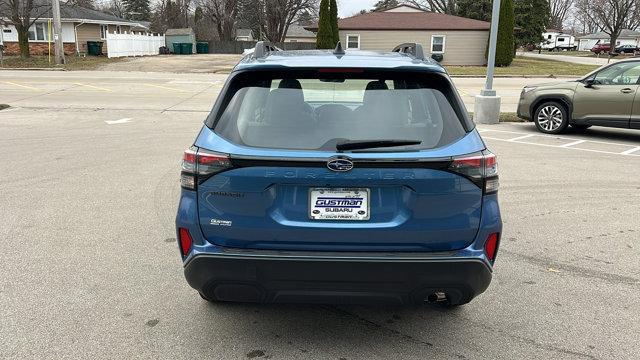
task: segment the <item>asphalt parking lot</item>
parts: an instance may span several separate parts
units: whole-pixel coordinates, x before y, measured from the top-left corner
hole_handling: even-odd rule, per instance
[[[558,137],[538,134],[532,124],[517,123],[478,127],[483,137],[499,158],[504,232],[492,284],[487,292],[464,307],[449,311],[430,306],[401,308],[356,306],[207,304],[185,283],[175,241],[174,218],[179,192],[179,163],[183,150],[191,144],[226,77],[218,74],[175,74],[96,72],[36,72],[0,71],[0,102],[13,106],[0,112],[0,234],[3,239],[0,254],[0,359],[66,358],[361,359],[395,358],[400,359],[640,359],[640,131],[595,128]],[[456,82],[463,91],[475,95],[479,90],[475,82]],[[497,85],[520,90],[515,81]]]

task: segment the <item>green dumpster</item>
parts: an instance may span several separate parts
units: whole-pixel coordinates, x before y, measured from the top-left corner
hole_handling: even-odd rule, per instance
[[[199,54],[208,54],[209,52],[209,46],[208,42],[198,42],[196,45],[196,52]]]
[[[194,53],[193,52],[193,44],[191,43],[182,43],[181,46],[182,51],[181,53],[186,55]]]
[[[172,43],[173,47],[173,53],[176,54],[181,54],[182,52],[182,48],[181,43]]]
[[[103,54],[102,51],[103,42],[95,41],[87,41],[87,51],[88,55],[100,56]]]

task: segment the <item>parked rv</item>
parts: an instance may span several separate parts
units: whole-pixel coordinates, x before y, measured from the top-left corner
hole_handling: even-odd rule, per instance
[[[539,44],[541,50],[556,51],[567,50],[572,51],[577,49],[577,44],[573,35],[566,34],[559,32],[547,32],[542,34],[545,40]]]

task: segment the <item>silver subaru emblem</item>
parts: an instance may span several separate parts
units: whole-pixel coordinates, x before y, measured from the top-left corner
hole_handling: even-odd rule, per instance
[[[327,163],[327,168],[333,171],[340,172],[345,172],[349,171],[353,169],[354,165],[352,161],[346,158],[331,158]]]

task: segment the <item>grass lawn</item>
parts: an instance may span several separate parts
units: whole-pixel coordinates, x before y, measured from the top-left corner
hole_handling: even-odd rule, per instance
[[[546,77],[557,76],[582,76],[597,68],[599,66],[591,65],[576,64],[551,60],[520,57],[516,57],[513,62],[509,67],[499,67],[495,69],[495,75],[533,76]],[[486,67],[482,66],[445,66],[450,75],[486,75]]]
[[[114,58],[110,59],[105,56],[88,56],[84,57],[70,56],[65,56],[66,62],[63,66],[56,66],[53,56],[52,55],[50,63],[48,56],[39,56],[33,55],[27,59],[22,59],[18,56],[5,56],[3,60],[3,64],[2,68],[62,68],[66,70],[92,70],[102,65],[123,60],[121,58]]]

